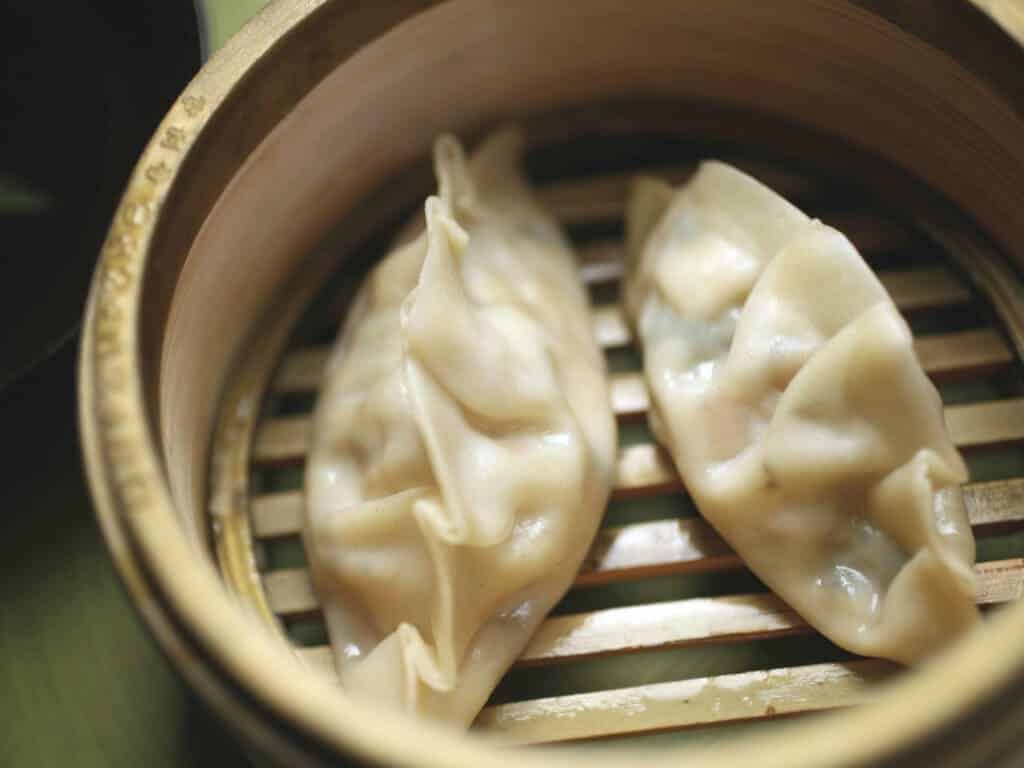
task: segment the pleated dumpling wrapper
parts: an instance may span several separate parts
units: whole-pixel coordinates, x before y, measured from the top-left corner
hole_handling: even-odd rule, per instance
[[[589,306],[570,247],[554,220],[539,207],[519,168],[523,142],[515,130],[494,134],[468,160],[451,137],[438,138],[433,155],[440,193],[426,201],[426,232],[384,258],[362,286],[331,357],[314,415],[312,442],[306,474],[307,516],[305,542],[344,689],[434,720],[467,727],[545,616],[571,585],[597,530],[613,481],[616,427],[609,403],[605,362],[594,340]]]
[[[762,581],[831,641],[856,653],[913,663],[956,639],[978,621],[974,572],[975,544],[958,486],[968,478],[965,465],[946,432],[940,397],[917,361],[909,329],[880,282],[843,234],[807,216],[764,185],[728,165],[708,161],[678,190],[651,178],[636,181],[627,210],[626,308],[643,348],[643,366],[651,397],[650,423],[657,438],[667,448],[702,514]]]

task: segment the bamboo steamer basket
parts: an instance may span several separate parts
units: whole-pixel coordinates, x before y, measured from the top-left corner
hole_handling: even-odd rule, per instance
[[[841,219],[862,250],[911,251],[910,261],[881,264],[897,303],[908,313],[921,311],[940,324],[917,340],[923,364],[936,379],[997,376],[1016,382],[1024,348],[1024,89],[1023,14],[1014,2],[967,3],[782,0],[776,3],[594,0],[556,3],[297,0],[273,3],[208,63],[170,109],[130,179],[102,252],[89,301],[81,355],[80,410],[86,462],[100,522],[115,562],[150,628],[181,673],[256,750],[285,765],[325,765],[348,756],[372,763],[410,766],[687,765],[999,765],[1024,749],[1024,612],[1020,558],[982,563],[982,602],[1011,604],[990,612],[983,628],[913,674],[895,674],[867,660],[842,660],[489,707],[481,717],[483,734],[457,734],[348,700],[322,668],[324,648],[297,641],[290,623],[317,610],[300,568],[269,569],[267,542],[296,532],[300,492],[261,487],[260,474],[301,459],[305,421],[278,410],[282,396],[313,396],[321,353],[303,317],[337,325],[345,290],[323,285],[352,285],[431,187],[425,157],[433,136],[446,129],[470,138],[508,118],[526,121],[543,195],[583,241],[584,277],[598,296],[616,279],[615,231],[627,172],[650,166],[679,175],[695,153],[740,151],[741,161],[786,192],[856,209]],[[737,569],[742,565],[695,517],[682,526],[706,538],[689,554],[652,549],[633,565],[611,564],[605,556],[626,527],[604,530],[579,584]],[[576,748],[494,746],[487,729],[523,742],[575,740],[832,709],[837,711],[712,741]],[[1024,400],[1012,389],[950,405],[946,416],[964,449],[1018,445],[1024,438]],[[692,602],[680,601],[668,635],[624,645],[591,638],[590,656],[808,632],[763,594],[755,599],[775,623],[700,634],[686,628]],[[1024,526],[1024,488],[1013,465],[996,480],[973,482],[963,490],[978,532],[1003,533]],[[678,482],[652,445],[623,448],[618,496],[678,493]],[[612,398],[621,422],[643,416],[646,398],[635,374],[614,375]],[[597,339],[608,349],[628,348],[630,334],[613,304],[597,312]],[[562,661],[556,652],[530,645],[527,662]],[[560,617],[573,632],[600,611]]]

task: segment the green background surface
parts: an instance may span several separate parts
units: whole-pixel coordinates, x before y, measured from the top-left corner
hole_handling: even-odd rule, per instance
[[[206,55],[222,46],[225,41],[250,18],[266,5],[270,0],[197,0],[196,5],[203,34],[203,47]]]
[[[82,470],[73,403],[76,349],[71,345],[36,370],[5,397],[0,419],[6,434],[20,436],[16,453],[5,460],[4,522],[0,539],[0,766],[246,766],[241,750],[177,677],[142,624],[115,573],[95,521]]]
[[[141,622],[113,568],[95,520],[82,469],[75,413],[76,341],[72,341],[2,396],[0,418],[7,441],[0,530],[0,766],[240,766],[251,764],[233,738],[177,676]],[[265,4],[265,0],[221,0],[196,3],[206,18],[204,51],[215,49],[252,14]],[[47,208],[46,194],[15,175],[0,174],[0,214],[27,214]]]

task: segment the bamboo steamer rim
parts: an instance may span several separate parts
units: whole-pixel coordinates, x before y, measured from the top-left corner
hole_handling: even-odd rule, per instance
[[[493,751],[480,742],[425,724],[415,724],[343,698],[330,683],[282,653],[280,645],[229,599],[212,567],[180,567],[197,559],[177,516],[163,469],[142,373],[143,276],[164,205],[193,146],[191,141],[244,81],[248,73],[303,22],[310,23],[329,0],[300,0],[271,4],[203,68],[165,118],[134,171],[117,212],[92,287],[82,344],[79,395],[85,460],[98,515],[114,559],[146,620],[184,675],[250,738],[286,760],[320,761],[328,755],[349,752],[386,764],[466,766],[578,765],[635,763],[674,765],[683,753],[692,766],[744,764],[795,766],[814,764],[859,764],[894,755],[996,695],[1024,673],[1020,642],[1024,635],[1024,603],[1008,610],[943,656],[941,666],[901,680],[877,704],[711,750],[589,753],[580,757],[564,751]],[[393,22],[413,7],[434,4],[395,2]],[[279,717],[289,737],[279,736]],[[867,15],[850,7],[845,15]],[[846,5],[819,1],[820,6]]]

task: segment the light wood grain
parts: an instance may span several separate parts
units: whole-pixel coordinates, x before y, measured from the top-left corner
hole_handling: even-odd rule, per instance
[[[576,580],[579,587],[660,575],[718,571],[741,567],[742,561],[703,518],[696,517],[648,522],[600,529]],[[1024,479],[967,484],[962,491],[969,518],[976,535],[991,535],[1021,529],[1024,525]]]
[[[964,449],[995,445],[1024,440],[1024,397],[963,405],[945,407],[945,417],[950,435],[957,447]],[[652,444],[637,444],[620,449],[615,490],[620,495],[660,493],[680,486],[680,481],[670,458],[660,447]],[[311,419],[307,416],[272,418],[258,427],[253,446],[253,461],[258,465],[288,464],[303,461],[307,452]]]
[[[275,614],[290,617],[303,616],[318,613],[320,608],[307,568],[289,568],[263,573],[263,580],[268,599]]]
[[[250,502],[250,511],[253,535],[258,539],[269,539],[300,533],[304,506],[304,498],[301,491],[286,491],[255,496]]]
[[[1024,399],[1010,399],[998,401],[954,406],[945,409],[947,425],[951,436],[959,448],[966,448],[1007,443],[1024,439]]]
[[[601,692],[570,695],[494,706],[484,709],[476,720],[475,729],[517,744],[555,742],[619,736],[790,715],[855,705],[865,700],[866,689],[870,684],[888,678],[895,670],[894,665],[882,661],[867,660],[833,664],[819,664],[662,683]]]
[[[321,386],[322,378],[330,352],[330,346],[314,346],[295,350],[287,354],[272,383],[272,391],[278,394],[305,394],[317,392]]]
[[[661,575],[728,570],[742,566],[741,560],[702,517],[663,520],[602,528],[598,533],[576,579],[576,586],[589,586]]]
[[[965,405],[953,405],[945,408],[945,417],[949,433],[956,446],[963,450],[1000,445],[1024,440],[1024,398],[1015,398]],[[621,497],[656,494],[683,487],[669,455],[659,446],[651,444],[637,444],[620,449],[617,480],[613,493]]]
[[[1004,368],[1013,362],[1013,354],[998,330],[984,329],[924,336],[915,340],[915,349],[925,372],[935,380],[944,380],[981,375]],[[329,346],[314,346],[296,350],[287,356],[273,382],[272,389],[276,394],[310,394],[318,390],[330,350]],[[646,408],[647,389],[643,377],[638,374],[627,373],[610,376],[611,395],[619,413],[639,412]],[[624,346],[623,334],[628,337],[629,331],[615,318],[616,329],[597,327],[599,321],[595,321],[595,333],[601,338],[612,341],[609,346]]]
[[[981,563],[976,566],[978,577],[978,593],[977,597],[979,605],[994,605],[1017,601],[1024,597],[1024,558],[1012,558],[1008,559]]]
[[[600,529],[576,579],[576,586],[587,586],[664,575],[721,571],[743,567],[742,561],[701,517],[653,521]],[[969,484],[963,488],[963,497],[976,536],[1017,530],[1024,526],[1024,479]],[[298,534],[302,525],[302,495],[299,491],[256,497],[252,508],[254,533],[257,537],[264,538]],[[300,592],[306,587],[302,584],[287,586],[288,579],[300,578],[286,572],[284,576],[272,577],[286,582],[285,589]]]
[[[519,663],[546,663],[567,659],[705,643],[764,638],[811,631],[801,619],[769,592],[747,595],[689,599],[674,602],[631,606],[549,618],[541,626]],[[316,615],[321,610],[306,568],[290,568],[263,574],[268,600],[277,615],[290,618]],[[981,563],[976,566],[979,604],[990,605],[1017,600],[1024,590],[1024,561],[1018,558]]]
[[[699,598],[607,609],[548,618],[540,627],[514,666],[519,667],[558,663],[596,657],[716,643],[728,643],[809,634],[814,632],[799,615],[771,592],[708,598]],[[991,606],[1018,600],[1024,595],[1024,560],[1018,558],[979,564],[976,568],[978,576],[978,605]],[[303,610],[292,615],[310,615],[316,612],[315,602],[309,602],[312,591],[303,571],[288,571],[268,585],[268,589],[292,590],[292,594],[281,597],[282,605],[302,605]],[[311,667],[330,677],[336,676],[332,649],[322,645],[299,649],[298,653]],[[834,700],[827,696],[812,709],[820,709]],[[814,696],[813,685],[809,684],[803,695]],[[753,717],[771,716],[767,711]]]
[[[753,639],[762,639],[807,632],[806,625],[795,612],[773,594],[762,593],[691,599],[636,605],[551,617],[542,624],[517,662],[518,665],[531,665],[614,654],[718,642],[731,642]]]
[[[253,463],[260,464],[291,463],[304,460],[308,447],[310,427],[310,418],[306,416],[271,419],[262,423],[258,428],[253,445]]]
[[[974,299],[971,291],[946,268],[939,266],[898,270],[886,270],[879,273],[879,279],[887,289],[897,307],[905,315],[967,304]],[[581,278],[588,284],[610,284],[620,280],[623,274],[622,259],[622,245],[617,241],[595,241],[579,248]],[[593,307],[593,319],[595,336],[601,348],[610,349],[624,347],[633,343],[632,331],[621,307],[612,303]],[[345,308],[340,303],[330,315],[330,326],[337,327],[341,321],[340,312]],[[315,362],[320,362],[315,356],[326,352],[313,353]]]
[[[864,702],[866,685],[884,680],[898,671],[898,666],[881,660],[860,660],[837,664],[820,664],[675,681],[593,693],[568,695],[485,707],[476,720],[473,729],[517,744],[540,743],[611,737],[805,713]],[[299,656],[311,667],[329,676],[335,675],[332,653],[327,646],[298,649]]]
[[[916,353],[925,372],[934,380],[940,381],[984,375],[1007,367],[1014,362],[1014,355],[1005,339],[996,329],[987,328],[960,332],[923,336],[916,338],[914,344]]]
[[[838,664],[823,664],[707,677],[584,694],[578,694],[504,704],[484,708],[473,725],[477,732],[518,744],[541,743],[611,737],[814,712],[830,708],[850,706],[864,701],[866,685],[886,679],[899,670],[894,664],[877,660],[860,660]],[[329,647],[301,648],[296,653],[312,668],[331,677],[335,674]]]
[[[990,531],[999,532],[1017,527],[1024,523],[1024,477],[971,484],[964,488],[964,502],[972,525]]]
[[[613,497],[622,498],[654,495],[682,489],[682,482],[668,453],[658,445],[651,443],[644,443],[624,447],[620,449],[617,462],[616,479],[613,489]]]
[[[943,266],[928,268],[880,272],[879,278],[888,291],[897,307],[903,312],[907,312],[930,309],[969,302],[973,297],[968,287]]]
[[[549,618],[539,629],[517,663],[522,664],[538,664],[603,655],[701,644],[711,642],[721,643],[807,633],[813,630],[791,609],[771,592],[754,594],[692,599],[645,605],[638,605]],[[1019,598],[1024,587],[1024,573],[1021,559],[978,564],[978,605],[989,605],[1007,602]]]

